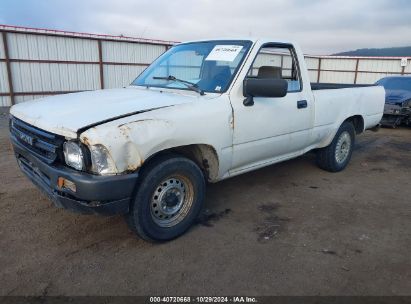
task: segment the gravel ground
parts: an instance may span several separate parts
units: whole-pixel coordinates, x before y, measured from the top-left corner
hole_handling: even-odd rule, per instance
[[[128,229],[121,216],[109,217],[78,215],[54,207],[19,171],[8,141],[7,115],[0,114],[0,295],[243,295],[411,295],[411,129],[382,129],[379,133],[367,132],[359,137],[351,163],[344,172],[333,174],[318,169],[311,154],[208,186],[206,209],[198,224],[179,239],[160,245],[150,244],[135,237]]]

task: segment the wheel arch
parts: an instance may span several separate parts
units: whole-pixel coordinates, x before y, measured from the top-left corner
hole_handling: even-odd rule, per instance
[[[342,122],[338,124],[336,123],[334,128],[332,132],[319,144],[318,148],[323,148],[329,145],[333,140],[341,126],[346,122],[351,122],[353,125],[355,130],[355,134],[357,135],[364,132],[364,127],[365,129],[364,123],[364,119],[362,115],[353,115],[342,121]]]
[[[345,122],[351,122],[354,126],[356,133],[356,134],[360,134],[364,132],[364,119],[362,115],[353,115],[345,120],[344,122],[340,124],[340,126]]]
[[[180,155],[185,157],[191,160],[198,165],[203,172],[206,179],[212,182],[218,180],[219,172],[219,158],[217,153],[214,147],[210,145],[206,144],[189,144],[191,145],[186,145],[169,148],[159,151],[148,157],[142,166],[142,169],[159,158],[168,155]]]

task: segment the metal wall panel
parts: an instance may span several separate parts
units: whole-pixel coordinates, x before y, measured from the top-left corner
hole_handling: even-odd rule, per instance
[[[321,71],[320,78],[320,82],[323,83],[339,83],[350,84],[354,83],[355,73],[353,72],[343,72],[325,71]]]
[[[52,95],[26,95],[22,96],[16,96],[15,99],[16,104],[19,103],[27,101],[36,99],[43,98],[51,96]]]
[[[321,69],[324,70],[334,70],[351,71],[355,71],[356,65],[356,59],[333,59],[335,58],[330,59],[326,58],[322,58],[321,63]]]
[[[407,61],[407,65],[404,70],[404,72],[409,73],[411,73],[411,59],[408,59]]]
[[[102,41],[102,53],[103,61],[106,62],[134,63],[150,63],[160,55],[166,51],[166,47],[162,45],[155,45],[136,43],[119,42],[109,41]]]
[[[9,87],[7,71],[6,63],[4,62],[0,62],[0,93],[8,93],[9,91]]]
[[[281,67],[281,55],[269,54],[260,53],[254,62],[253,67],[253,68],[257,68],[257,69],[262,66],[276,66]]]
[[[82,39],[67,37],[60,37],[14,33],[8,33],[7,38],[9,49],[9,55],[11,59],[49,60],[74,61],[98,61],[98,48],[97,41],[93,40]]]
[[[360,59],[359,64],[358,70],[361,71],[387,72],[401,72],[401,63],[400,59],[367,59]]]
[[[11,65],[13,85],[15,92],[38,92],[61,91],[69,91],[92,90],[100,88],[99,71],[99,65],[86,64],[88,65],[80,64],[33,63],[21,62],[13,62]]]
[[[8,96],[0,96],[0,106],[3,107],[7,107],[11,105],[11,98]]]
[[[117,88],[127,86],[146,68],[143,66],[138,66],[116,65],[104,65],[104,84],[105,88]]]
[[[4,49],[3,41],[2,37],[0,37],[0,59],[4,59],[5,58],[5,54]],[[1,32],[0,35],[1,36]]]
[[[317,82],[318,72],[316,71],[309,71],[309,76],[310,82],[315,83]]]
[[[290,70],[292,69],[293,61],[292,57],[289,55],[285,55],[287,56],[283,56],[283,60],[282,67],[286,69],[290,69]]]
[[[305,57],[305,61],[306,63],[307,69],[318,69],[319,65],[319,58]]]

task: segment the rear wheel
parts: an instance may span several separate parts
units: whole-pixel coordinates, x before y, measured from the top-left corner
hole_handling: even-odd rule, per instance
[[[142,238],[146,240],[164,241],[173,239],[181,235],[193,224],[202,208],[205,194],[205,182],[203,174],[199,167],[193,162],[186,158],[178,156],[168,156],[160,158],[144,168],[139,185],[128,215],[126,216],[129,227]]]
[[[316,160],[319,167],[330,172],[338,172],[344,169],[348,164],[351,158],[352,153],[355,141],[355,128],[351,122],[344,122],[339,129],[330,145],[317,151],[317,156]]]

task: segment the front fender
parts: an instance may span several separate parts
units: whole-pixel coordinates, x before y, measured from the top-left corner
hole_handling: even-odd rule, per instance
[[[172,138],[175,131],[172,123],[166,120],[154,119],[138,119],[133,121],[114,126],[111,124],[107,125],[103,125],[89,129],[80,135],[80,139],[85,145],[90,146],[99,144],[105,146],[108,152],[116,165],[117,173],[122,173],[137,170],[151,154],[169,147],[172,144],[170,138]]]

